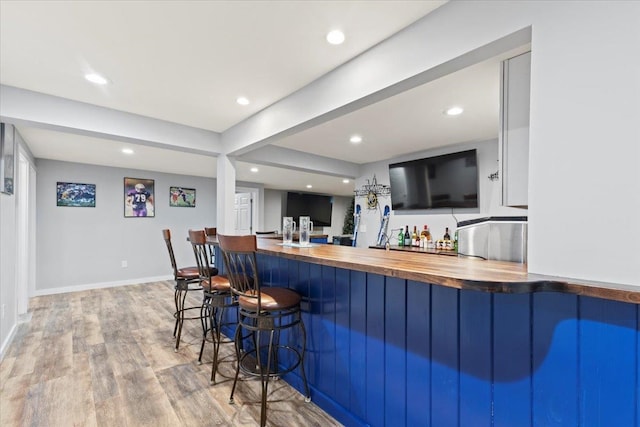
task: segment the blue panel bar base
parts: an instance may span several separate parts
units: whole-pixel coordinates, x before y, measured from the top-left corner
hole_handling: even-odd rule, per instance
[[[546,426],[640,427],[640,318],[637,304],[552,292],[505,294],[463,290],[376,274],[321,265],[263,253],[257,255],[263,283],[293,288],[303,295],[303,316],[308,332],[305,367],[313,402],[346,426],[463,426],[487,426],[504,427]],[[302,392],[300,378],[292,373],[283,378]]]

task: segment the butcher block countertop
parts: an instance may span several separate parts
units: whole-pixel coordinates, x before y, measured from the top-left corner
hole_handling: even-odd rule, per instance
[[[535,274],[527,272],[526,264],[500,261],[493,261],[467,257],[395,251],[324,244],[312,244],[308,247],[293,247],[283,246],[281,242],[270,239],[257,239],[259,253],[298,260],[316,264],[372,273],[455,288],[497,293],[530,293],[547,291],[574,294],[631,303],[640,304],[640,283],[638,286],[598,282]],[[215,236],[209,242],[216,244]]]

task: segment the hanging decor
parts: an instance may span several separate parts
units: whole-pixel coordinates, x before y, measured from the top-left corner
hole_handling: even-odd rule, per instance
[[[361,189],[357,189],[354,191],[356,197],[362,197],[366,198],[366,204],[368,209],[373,210],[378,209],[378,200],[380,196],[385,197],[390,196],[390,187],[387,185],[377,183],[376,175],[374,175],[372,180],[367,179],[367,184],[364,184]]]

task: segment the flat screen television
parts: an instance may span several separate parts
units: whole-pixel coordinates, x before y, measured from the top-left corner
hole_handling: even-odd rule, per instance
[[[308,193],[288,192],[287,195],[286,216],[293,217],[297,224],[300,216],[310,216],[314,226],[331,226],[331,219],[333,198],[330,196]]]
[[[464,151],[392,164],[389,165],[391,200],[393,210],[422,210],[444,208],[478,208],[478,174],[476,149]]]

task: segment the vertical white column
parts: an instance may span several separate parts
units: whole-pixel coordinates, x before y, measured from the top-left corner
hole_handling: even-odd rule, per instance
[[[217,232],[223,234],[233,234],[235,229],[234,219],[235,215],[234,209],[236,181],[236,174],[235,159],[231,158],[224,154],[220,154],[217,158],[217,202],[216,206],[217,220]]]

